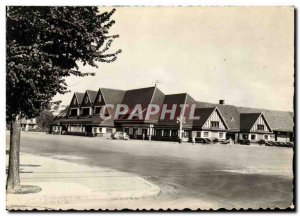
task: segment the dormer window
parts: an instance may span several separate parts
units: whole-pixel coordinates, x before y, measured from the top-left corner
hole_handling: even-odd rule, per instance
[[[264,131],[264,125],[260,124],[258,124],[257,127],[258,130],[263,131]]]
[[[94,114],[100,114],[101,108],[102,107],[95,107],[94,110]]]
[[[77,116],[78,113],[76,112],[78,112],[77,109],[70,109],[70,116]]]
[[[82,108],[82,115],[85,116],[89,115],[90,113],[90,108]]]
[[[211,127],[214,128],[219,128],[219,121],[211,121]]]

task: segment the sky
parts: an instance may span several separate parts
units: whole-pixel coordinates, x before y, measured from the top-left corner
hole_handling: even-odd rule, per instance
[[[123,52],[118,56],[118,60],[110,64],[98,63],[99,69],[88,66],[83,67],[79,62],[81,72],[95,72],[97,76],[89,77],[70,77],[66,79],[71,93],[55,96],[54,100],[62,100],[62,104],[68,105],[74,92],[83,92],[88,89],[97,90],[101,87],[120,89],[124,90],[154,86],[155,80],[159,81],[158,88],[166,94],[170,94],[187,92],[195,99],[199,101],[217,103],[220,99],[224,99],[226,104],[241,106],[288,111],[293,111],[294,79],[294,10],[290,7],[137,7],[117,7],[117,12],[112,16],[116,23],[111,29],[111,34],[117,34],[121,36],[113,42],[112,51],[121,48]],[[101,13],[111,8],[99,8]]]

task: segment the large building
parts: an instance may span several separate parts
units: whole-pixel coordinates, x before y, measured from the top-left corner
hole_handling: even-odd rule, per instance
[[[193,138],[205,138],[223,140],[230,138],[235,141],[248,140],[252,142],[263,140],[281,141],[286,142],[295,140],[293,131],[294,127],[293,119],[294,117],[292,112],[275,111],[271,110],[240,107],[225,104],[223,100],[216,104],[197,101],[186,93],[166,95],[156,86],[153,87],[143,88],[124,91],[115,89],[101,88],[97,91],[88,90],[83,93],[74,93],[67,112],[64,116],[57,117],[52,124],[51,133],[57,133],[75,135],[108,135],[116,131],[125,131],[134,139],[169,140],[178,140],[179,135],[179,131],[182,131],[181,136],[183,140],[187,141]],[[121,114],[114,118],[119,103],[129,108],[127,112]],[[151,105],[156,105],[160,107],[159,111],[149,117],[146,113],[152,108]],[[135,117],[129,118],[130,114],[134,111],[137,104],[140,104],[139,111],[140,118]],[[199,119],[191,119],[189,115],[193,106],[195,107],[194,114]],[[104,112],[104,116],[109,118],[100,118],[100,111]],[[179,119],[184,119],[181,130],[180,127]],[[181,110],[172,108],[182,106]]]

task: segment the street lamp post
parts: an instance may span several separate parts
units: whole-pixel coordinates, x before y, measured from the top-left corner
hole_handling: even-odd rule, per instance
[[[185,117],[181,116],[180,116],[178,117],[177,118],[177,123],[179,123],[179,143],[182,143],[182,133],[183,129],[182,131],[183,125],[185,122]]]
[[[151,136],[153,125],[154,124],[150,124],[149,133],[149,141],[151,141]]]

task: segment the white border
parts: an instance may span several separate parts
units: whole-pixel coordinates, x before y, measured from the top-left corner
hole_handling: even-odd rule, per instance
[[[2,100],[0,100],[1,106],[1,113],[2,121],[0,121],[0,128],[1,126],[0,134],[3,141],[0,146],[2,155],[1,159],[2,181],[0,181],[1,194],[0,197],[0,211],[1,215],[8,215],[8,213],[5,209],[5,177],[5,147],[4,143],[6,142],[5,129],[6,122],[5,119],[5,71],[5,5],[42,5],[46,6],[51,5],[89,5],[124,6],[174,6],[178,5],[187,6],[294,6],[299,9],[300,1],[292,0],[272,0],[268,1],[264,0],[226,0],[228,1],[217,0],[164,0],[166,1],[158,0],[147,1],[143,0],[104,0],[87,0],[83,1],[73,0],[67,0],[63,1],[59,0],[45,1],[25,0],[2,0],[0,3],[0,20],[2,32],[1,33],[0,46],[2,51],[0,55],[1,68],[0,79],[0,86],[1,90],[0,92]],[[56,213],[52,213],[51,215],[58,215],[62,214],[60,211]],[[81,212],[80,215],[88,215],[89,213],[85,213]],[[28,213],[25,215],[32,215],[37,213]],[[269,215],[273,214],[268,212],[263,215]],[[165,214],[172,215],[174,214],[170,212]],[[296,60],[299,62],[299,54]],[[107,214],[107,212],[101,212],[101,214]],[[299,44],[299,33],[297,39]],[[279,214],[286,214],[285,211]],[[300,101],[298,96],[296,101]],[[299,150],[297,150],[298,156],[299,158]],[[238,213],[235,215],[240,215],[243,213]],[[211,213],[215,215],[220,213]],[[297,22],[297,30],[299,24]],[[297,92],[299,96],[298,90]],[[298,15],[299,17],[299,10]],[[298,129],[297,134],[298,136]]]

